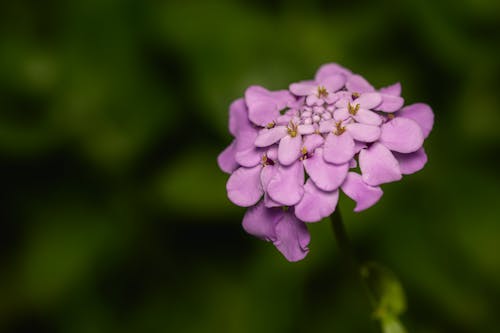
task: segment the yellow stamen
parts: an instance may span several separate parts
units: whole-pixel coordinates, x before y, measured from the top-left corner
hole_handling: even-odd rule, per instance
[[[340,121],[338,122],[336,122],[336,127],[334,131],[333,132],[334,134],[338,136],[344,133],[346,129],[342,126],[342,122]]]
[[[275,127],[276,123],[277,122],[273,121],[269,123],[266,125],[266,128],[270,129],[274,127]]]
[[[317,95],[320,99],[322,97],[326,97],[328,96],[328,92],[324,86],[319,86],[317,89]]]
[[[349,102],[348,104],[348,110],[349,114],[354,115],[356,115],[358,110],[359,110],[360,106],[361,105],[357,104],[353,107]]]
[[[391,113],[390,113],[387,115],[390,120],[394,119],[395,117],[395,115]]]

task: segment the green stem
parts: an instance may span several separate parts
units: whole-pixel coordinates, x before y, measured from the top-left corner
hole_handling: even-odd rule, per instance
[[[354,279],[361,285],[365,292],[370,303],[372,310],[376,310],[377,305],[374,297],[365,281],[361,275],[361,270],[355,255],[348,236],[344,226],[340,211],[338,206],[336,210],[330,217],[334,233],[340,252],[344,259]]]

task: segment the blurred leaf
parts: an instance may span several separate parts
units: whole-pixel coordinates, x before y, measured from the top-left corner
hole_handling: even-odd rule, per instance
[[[406,308],[406,301],[403,289],[401,284],[395,275],[388,269],[375,262],[370,262],[362,266],[361,271],[362,276],[374,298],[376,303],[376,316],[384,318],[386,315],[397,316],[404,312]]]
[[[385,316],[382,320],[381,322],[382,328],[383,333],[404,333],[408,332],[406,330],[401,323],[396,317],[390,316]]]

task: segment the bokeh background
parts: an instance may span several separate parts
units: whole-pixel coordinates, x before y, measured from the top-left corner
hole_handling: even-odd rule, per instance
[[[239,224],[245,210],[231,205],[225,194],[226,176],[216,166],[216,155],[231,141],[227,128],[228,105],[252,83],[279,90],[293,82],[311,77],[321,64],[335,61],[367,77],[377,88],[400,80],[407,103],[425,101],[433,107],[436,117],[435,129],[425,144],[430,161],[423,171],[383,187],[385,194],[376,206],[361,214],[352,213],[353,203],[342,197],[340,205],[357,254],[363,260],[376,260],[391,268],[404,284],[409,307],[401,319],[410,332],[500,332],[500,181],[499,170],[500,139],[500,2],[492,0],[420,1],[286,1],[282,0],[212,1],[53,0],[39,1],[18,0],[0,2],[0,332],[243,332],[372,332],[373,324],[361,304],[363,296],[345,273],[328,222],[311,225],[311,252],[303,262],[290,264],[270,245],[246,235]]]

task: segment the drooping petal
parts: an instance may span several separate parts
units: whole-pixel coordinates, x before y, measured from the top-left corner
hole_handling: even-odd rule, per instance
[[[388,94],[381,94],[382,98],[382,102],[379,106],[375,108],[375,110],[387,112],[394,112],[400,110],[401,108],[404,104],[404,99],[401,97]]]
[[[344,85],[346,80],[344,75],[337,74],[335,75],[329,76],[319,81],[319,85],[322,86],[326,88],[328,92],[332,93],[337,91],[341,89]]]
[[[248,129],[251,125],[251,124],[248,118],[248,111],[245,103],[243,98],[240,98],[231,103],[229,110],[229,131],[234,137],[238,137],[238,132],[243,129],[244,130]]]
[[[219,166],[221,170],[229,174],[231,173],[238,168],[238,164],[235,159],[236,140],[232,140],[234,141],[218,155],[217,161]]]
[[[362,176],[354,172],[349,172],[344,183],[343,183],[341,188],[346,195],[356,202],[356,206],[354,211],[357,212],[364,210],[374,205],[380,199],[383,194],[383,192],[380,187],[367,185],[362,179]]]
[[[380,125],[382,122],[382,118],[376,113],[372,111],[366,109],[360,108],[362,109],[359,109],[354,117],[354,119],[360,123],[364,124],[373,125]]]
[[[360,108],[367,109],[372,109],[378,106],[382,102],[382,98],[380,94],[375,92],[370,92],[372,93],[363,93],[359,98],[355,99],[352,103],[355,104],[359,104]]]
[[[297,161],[291,165],[286,166],[279,165],[277,170],[270,181],[267,187],[267,192],[272,199],[277,202],[280,203],[284,206],[292,206],[299,202],[302,197],[304,191],[303,187],[304,183],[304,171],[302,161]]]
[[[430,106],[424,103],[414,103],[416,104],[409,105],[402,108],[397,114],[398,116],[411,119],[417,122],[421,128],[426,139],[432,129],[434,121],[434,115]]]
[[[228,196],[231,201],[238,206],[247,207],[254,205],[259,201],[263,193],[260,178],[261,166],[257,165],[256,167],[250,168],[241,167],[232,173],[226,185]]]
[[[347,89],[352,92],[362,93],[369,92],[374,92],[375,88],[365,79],[362,76],[358,75],[352,75],[347,79],[346,86]]]
[[[243,218],[242,225],[245,231],[250,234],[258,238],[268,241],[274,241],[277,239],[275,229],[277,225],[279,219],[282,218],[282,210],[279,208],[268,208],[264,206],[263,201],[258,204],[248,209],[245,214]]]
[[[355,146],[353,137],[347,131],[340,135],[336,135],[332,133],[328,134],[324,146],[324,151],[323,153],[325,161],[336,164],[342,164],[346,163],[351,160],[355,153],[354,150],[354,146]]]
[[[296,83],[292,83],[289,87],[290,92],[298,96],[307,96],[313,94],[317,92],[317,83],[313,81],[303,81]]]
[[[374,186],[395,181],[400,180],[402,177],[398,162],[392,154],[386,147],[379,143],[375,143],[367,149],[362,149],[359,154],[359,164],[363,180],[366,184]]]
[[[395,96],[400,96],[401,94],[401,84],[398,82],[386,87],[384,87],[379,89],[380,93]]]
[[[254,142],[255,146],[260,147],[266,147],[271,145],[277,142],[287,135],[287,131],[288,131],[286,126],[278,126],[268,129],[267,128],[260,130]]]
[[[279,219],[275,229],[276,239],[273,243],[276,247],[285,257],[288,261],[293,262],[301,260],[306,256],[309,251],[308,246],[310,239],[310,235],[304,222],[298,220],[292,212],[283,212],[283,216]]]
[[[345,76],[346,78],[352,75],[351,71],[335,63],[327,63],[329,64],[322,65],[318,70],[316,73],[315,78],[316,81],[319,82],[330,76],[336,75],[337,74],[341,74]]]
[[[412,174],[420,170],[424,167],[427,162],[427,156],[423,147],[418,150],[412,153],[406,154],[397,153],[393,153],[399,164],[400,169],[403,174]]]
[[[301,135],[297,135],[294,137],[287,135],[282,138],[279,144],[278,153],[278,159],[281,164],[286,166],[291,164],[296,161],[300,157],[301,153],[302,143],[302,139]]]
[[[308,135],[304,137],[303,143],[303,147],[305,148],[307,152],[314,152],[315,149],[323,144],[324,140],[322,136],[318,134],[311,134],[313,135]]]
[[[379,141],[390,150],[402,153],[410,153],[416,151],[423,145],[424,137],[422,130],[418,124],[411,119],[401,117],[397,117],[382,125]]]
[[[381,133],[380,128],[377,126],[358,123],[352,123],[345,126],[346,130],[355,140],[363,142],[373,142],[380,138]]]
[[[349,167],[349,163],[347,162],[343,164],[335,164],[327,163],[323,157],[323,148],[318,148],[312,156],[303,161],[306,172],[315,183],[317,187],[325,191],[332,191],[337,189],[343,182],[348,172]]]
[[[317,222],[326,217],[332,214],[335,210],[338,200],[339,193],[338,190],[327,192],[318,188],[311,179],[308,179],[304,187],[305,191],[301,201],[295,206],[295,213],[296,217],[305,222]]]

